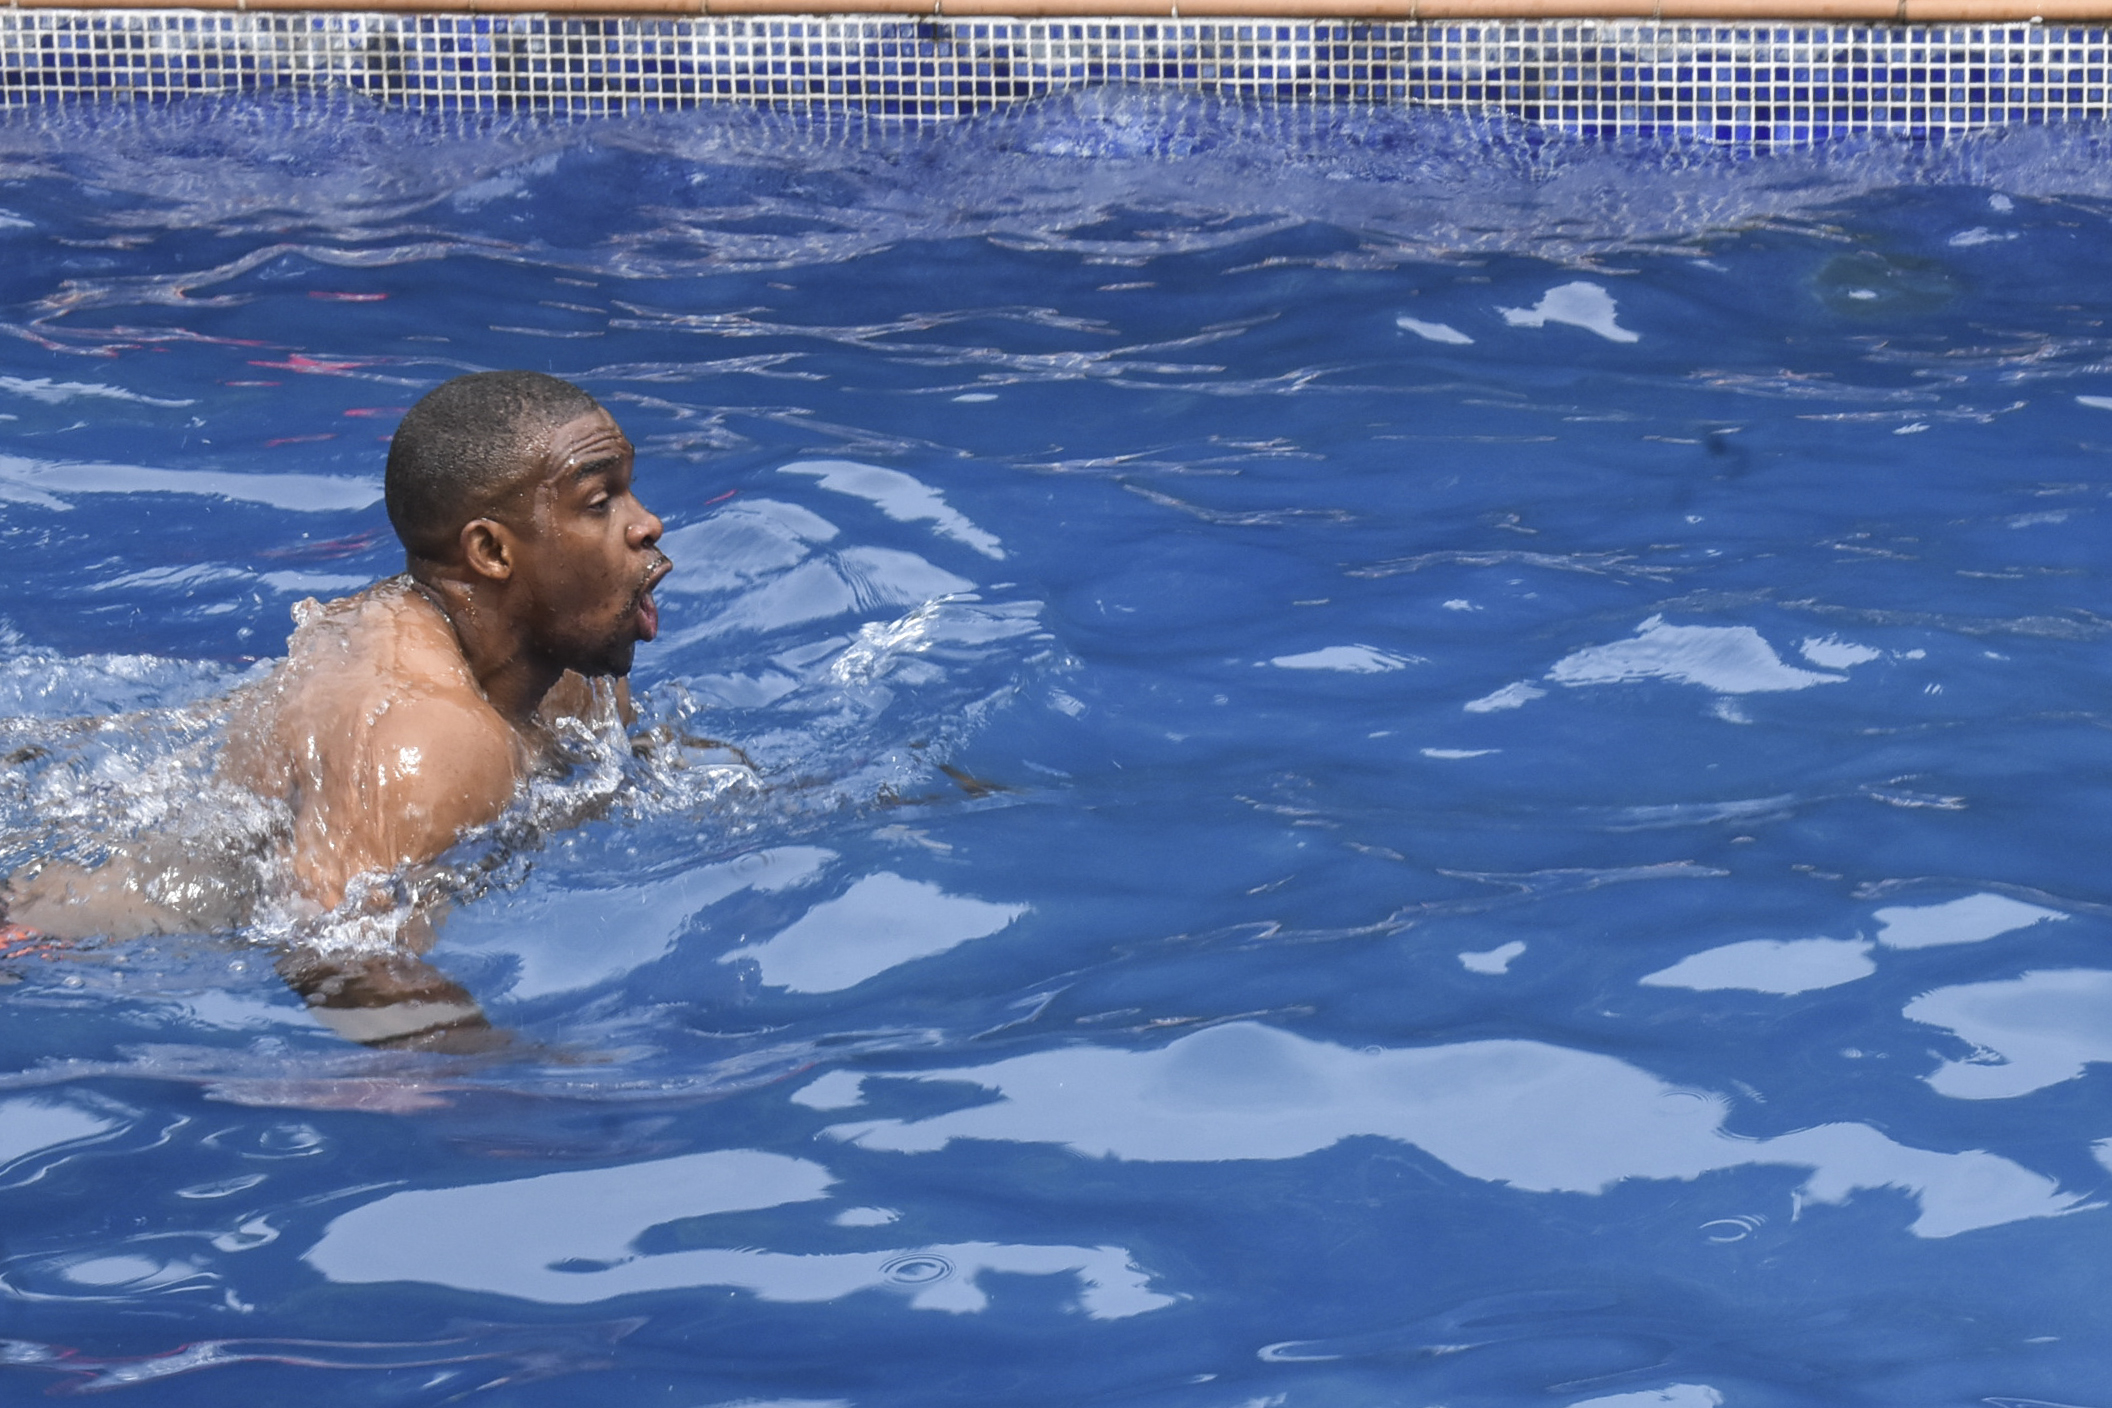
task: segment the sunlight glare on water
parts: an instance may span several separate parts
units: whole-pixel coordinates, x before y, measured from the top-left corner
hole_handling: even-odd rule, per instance
[[[218,930],[0,961],[0,1403],[107,1389],[142,1403],[1163,1405],[1167,1408],[1774,1408],[2103,1402],[2112,1161],[2112,910],[2098,850],[2112,738],[2099,528],[2112,508],[2112,178],[2096,128],[1769,155],[1570,143],[1465,116],[1277,109],[1108,91],[922,131],[726,111],[604,122],[421,118],[348,103],[256,99],[12,114],[0,127],[1,856],[9,870],[150,835],[215,877]],[[267,816],[205,785],[229,690],[268,671],[302,599],[350,593],[401,565],[378,498],[386,438],[407,405],[444,378],[493,366],[550,370],[592,390],[629,432],[675,568],[634,681],[660,749],[583,739],[580,767],[421,882],[455,901],[432,957],[517,1038],[495,1059],[367,1051],[323,1030],[273,973],[274,944],[319,940],[272,918]]]

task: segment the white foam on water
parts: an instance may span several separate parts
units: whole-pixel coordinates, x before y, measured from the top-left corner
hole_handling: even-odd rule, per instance
[[[474,210],[496,200],[518,197],[526,194],[528,180],[533,177],[550,175],[555,169],[559,158],[557,153],[547,153],[500,172],[466,184],[453,192],[448,201],[458,209]]]
[[[1499,753],[1500,749],[1468,749],[1433,747],[1424,747],[1419,750],[1422,756],[1440,760],[1463,760],[1492,755]]]
[[[1797,940],[1751,940],[1702,951],[1638,980],[1641,985],[1708,991],[1734,989],[1784,995],[1832,987],[1865,978],[1877,970],[1869,956],[1872,946],[1867,941],[1814,938]]]
[[[41,650],[6,653],[0,640],[0,718],[19,720],[30,717],[52,719],[123,713],[160,706],[187,704],[227,690],[242,679],[239,673],[213,662],[185,661],[150,655],[98,655],[63,657]]]
[[[1541,328],[1551,323],[1575,326],[1617,343],[1639,342],[1639,334],[1619,326],[1616,321],[1616,302],[1602,286],[1582,281],[1576,281],[1549,289],[1531,309],[1499,308],[1507,323],[1515,327]]]

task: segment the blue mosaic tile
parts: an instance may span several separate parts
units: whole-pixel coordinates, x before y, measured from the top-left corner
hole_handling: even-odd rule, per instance
[[[2081,25],[1975,24],[1913,26],[1605,21],[1375,23],[1338,21],[913,19],[869,16],[635,18],[12,10],[0,11],[0,103],[18,105],[294,88],[351,90],[404,106],[449,111],[545,110],[590,115],[647,112],[722,101],[910,120],[957,118],[1071,88],[1120,83],[1270,102],[1398,104],[1500,113],[1580,136],[1660,136],[1762,145],[1801,144],[1872,130],[1932,139],[1995,127],[2106,116],[2108,29]]]

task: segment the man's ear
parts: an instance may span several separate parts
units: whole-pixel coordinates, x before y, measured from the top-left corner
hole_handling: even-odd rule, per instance
[[[512,532],[504,525],[490,518],[478,518],[464,525],[459,535],[464,563],[476,575],[492,581],[506,581],[514,571],[516,546]]]

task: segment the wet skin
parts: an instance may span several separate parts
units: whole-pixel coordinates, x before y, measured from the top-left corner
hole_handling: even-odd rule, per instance
[[[568,718],[594,725],[629,719],[626,676],[638,642],[653,639],[659,622],[651,591],[671,566],[656,546],[663,526],[632,493],[633,449],[608,413],[596,409],[534,438],[517,474],[436,558],[410,557],[408,573],[327,605],[303,602],[285,664],[236,700],[219,769],[223,779],[286,806],[292,820],[283,858],[297,907],[319,915],[360,899],[358,878],[389,875],[438,858],[465,830],[497,819],[526,778],[555,764],[554,731]],[[412,956],[431,943],[431,916],[413,916],[397,954],[335,964],[306,953],[288,956],[279,967],[321,1019],[353,1039],[373,1044],[473,1048],[496,1039],[469,994]],[[195,930],[201,926],[150,898],[132,857],[122,855],[95,873],[57,865],[11,885],[7,919],[58,936]]]

